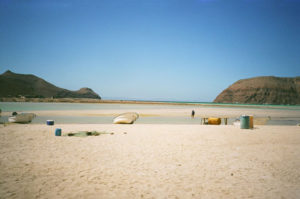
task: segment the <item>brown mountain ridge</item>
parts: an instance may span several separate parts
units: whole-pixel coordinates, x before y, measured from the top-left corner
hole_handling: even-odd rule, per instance
[[[86,98],[101,99],[101,97],[90,88],[82,88],[77,91],[72,91],[58,87],[36,76],[29,74],[30,75],[24,74],[17,74],[12,72],[8,70],[4,73],[0,75],[0,97],[18,97],[23,96],[29,98]]]
[[[289,78],[285,77],[264,76],[260,77],[256,77],[247,79],[243,79],[236,82],[230,86],[218,95],[214,101],[214,102],[219,103],[232,103],[255,104],[270,104],[295,105],[300,104],[300,77]]]

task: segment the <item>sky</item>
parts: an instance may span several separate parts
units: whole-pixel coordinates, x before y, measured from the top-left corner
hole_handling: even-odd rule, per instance
[[[186,101],[211,102],[222,91],[239,79],[249,78],[257,76],[268,76],[291,77],[300,76],[300,0],[25,0],[0,0],[0,73],[10,70],[15,73],[34,74],[57,86],[71,90],[77,90],[83,87],[90,87],[104,99],[143,100]]]

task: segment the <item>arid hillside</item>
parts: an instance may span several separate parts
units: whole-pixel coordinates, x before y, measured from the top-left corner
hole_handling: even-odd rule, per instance
[[[90,88],[82,88],[77,91],[72,91],[58,87],[38,77],[33,75],[17,74],[12,72],[8,70],[4,73],[0,75],[0,97],[18,97],[23,96],[29,98],[49,98],[53,97],[54,98],[86,98],[101,99],[101,97]]]
[[[300,104],[300,77],[291,78],[287,78],[268,76],[258,77],[240,80],[231,85],[217,96],[214,102],[219,103],[233,103],[256,104],[289,104],[291,105]]]

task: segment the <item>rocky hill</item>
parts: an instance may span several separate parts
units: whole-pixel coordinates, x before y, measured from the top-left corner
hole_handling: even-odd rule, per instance
[[[33,75],[16,74],[8,70],[4,73],[0,75],[0,97],[18,97],[23,96],[29,98],[52,98],[50,97],[57,98],[86,98],[101,99],[101,97],[90,88],[82,88],[77,91],[71,91],[66,89],[60,88],[40,78]]]
[[[263,77],[258,77],[247,79],[243,79],[236,82],[230,86],[218,95],[214,101],[214,102],[219,103],[233,103],[256,104],[289,104],[291,105],[300,104],[300,77],[290,78],[285,78],[269,76],[265,76]]]

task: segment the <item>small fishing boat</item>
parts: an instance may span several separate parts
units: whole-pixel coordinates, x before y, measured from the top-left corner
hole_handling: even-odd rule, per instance
[[[17,114],[12,116],[8,118],[8,121],[12,123],[29,123],[33,120],[32,119],[36,117],[37,116],[33,113],[19,113],[21,114]]]
[[[115,118],[114,117],[113,123],[116,124],[133,124],[139,117],[138,113],[132,112],[127,112],[129,113],[124,113],[120,115]]]

